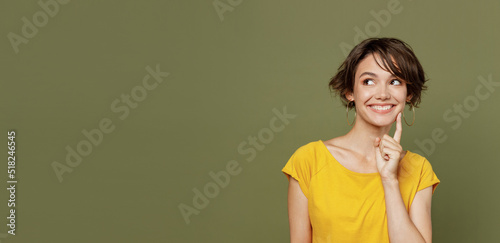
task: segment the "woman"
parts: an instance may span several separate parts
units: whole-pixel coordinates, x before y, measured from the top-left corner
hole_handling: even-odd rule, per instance
[[[296,150],[282,170],[289,180],[288,197],[288,207],[291,242],[419,242],[432,242],[431,211],[431,198],[440,181],[435,174],[429,161],[424,157],[410,151],[404,151],[400,144],[402,132],[401,116],[407,103],[413,114],[413,121],[409,125],[404,115],[405,124],[412,126],[415,118],[414,108],[420,103],[421,91],[426,89],[424,73],[421,65],[410,47],[402,41],[394,38],[370,38],[355,46],[329,83],[331,90],[338,94],[346,107],[347,113],[349,108],[355,108],[354,126],[347,134],[324,141],[320,140],[311,142],[302,146]],[[396,129],[393,136],[387,135],[395,121]]]

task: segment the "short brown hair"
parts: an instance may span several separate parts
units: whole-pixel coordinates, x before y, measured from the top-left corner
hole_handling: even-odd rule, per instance
[[[329,83],[330,90],[340,96],[342,103],[350,109],[354,105],[347,100],[346,95],[349,92],[353,92],[355,75],[358,65],[368,54],[377,54],[383,61],[383,67],[378,64],[382,69],[386,70],[398,78],[403,80],[407,85],[407,96],[412,95],[409,104],[417,108],[421,100],[421,91],[427,89],[425,74],[421,65],[410,46],[406,43],[396,38],[369,38],[356,45],[351,51],[345,60],[338,69],[337,73],[331,79]]]

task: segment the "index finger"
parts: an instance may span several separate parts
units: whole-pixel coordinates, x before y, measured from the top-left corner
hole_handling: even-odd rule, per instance
[[[396,124],[396,129],[393,137],[395,141],[397,141],[399,144],[400,142],[402,131],[401,116],[401,112],[397,115]]]

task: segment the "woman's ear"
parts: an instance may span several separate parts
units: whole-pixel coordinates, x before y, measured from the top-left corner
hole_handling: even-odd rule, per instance
[[[346,92],[345,96],[347,100],[352,101],[354,101],[354,98],[352,92]]]
[[[410,102],[413,96],[411,93],[409,96],[408,94],[406,101],[409,102]]]

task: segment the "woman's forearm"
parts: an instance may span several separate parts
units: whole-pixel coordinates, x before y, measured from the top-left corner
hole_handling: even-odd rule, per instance
[[[383,188],[384,188],[388,227],[390,242],[393,243],[405,242],[406,243],[425,243],[425,240],[415,226],[406,210],[401,194],[399,187],[399,183],[397,179],[391,180],[382,180]]]

